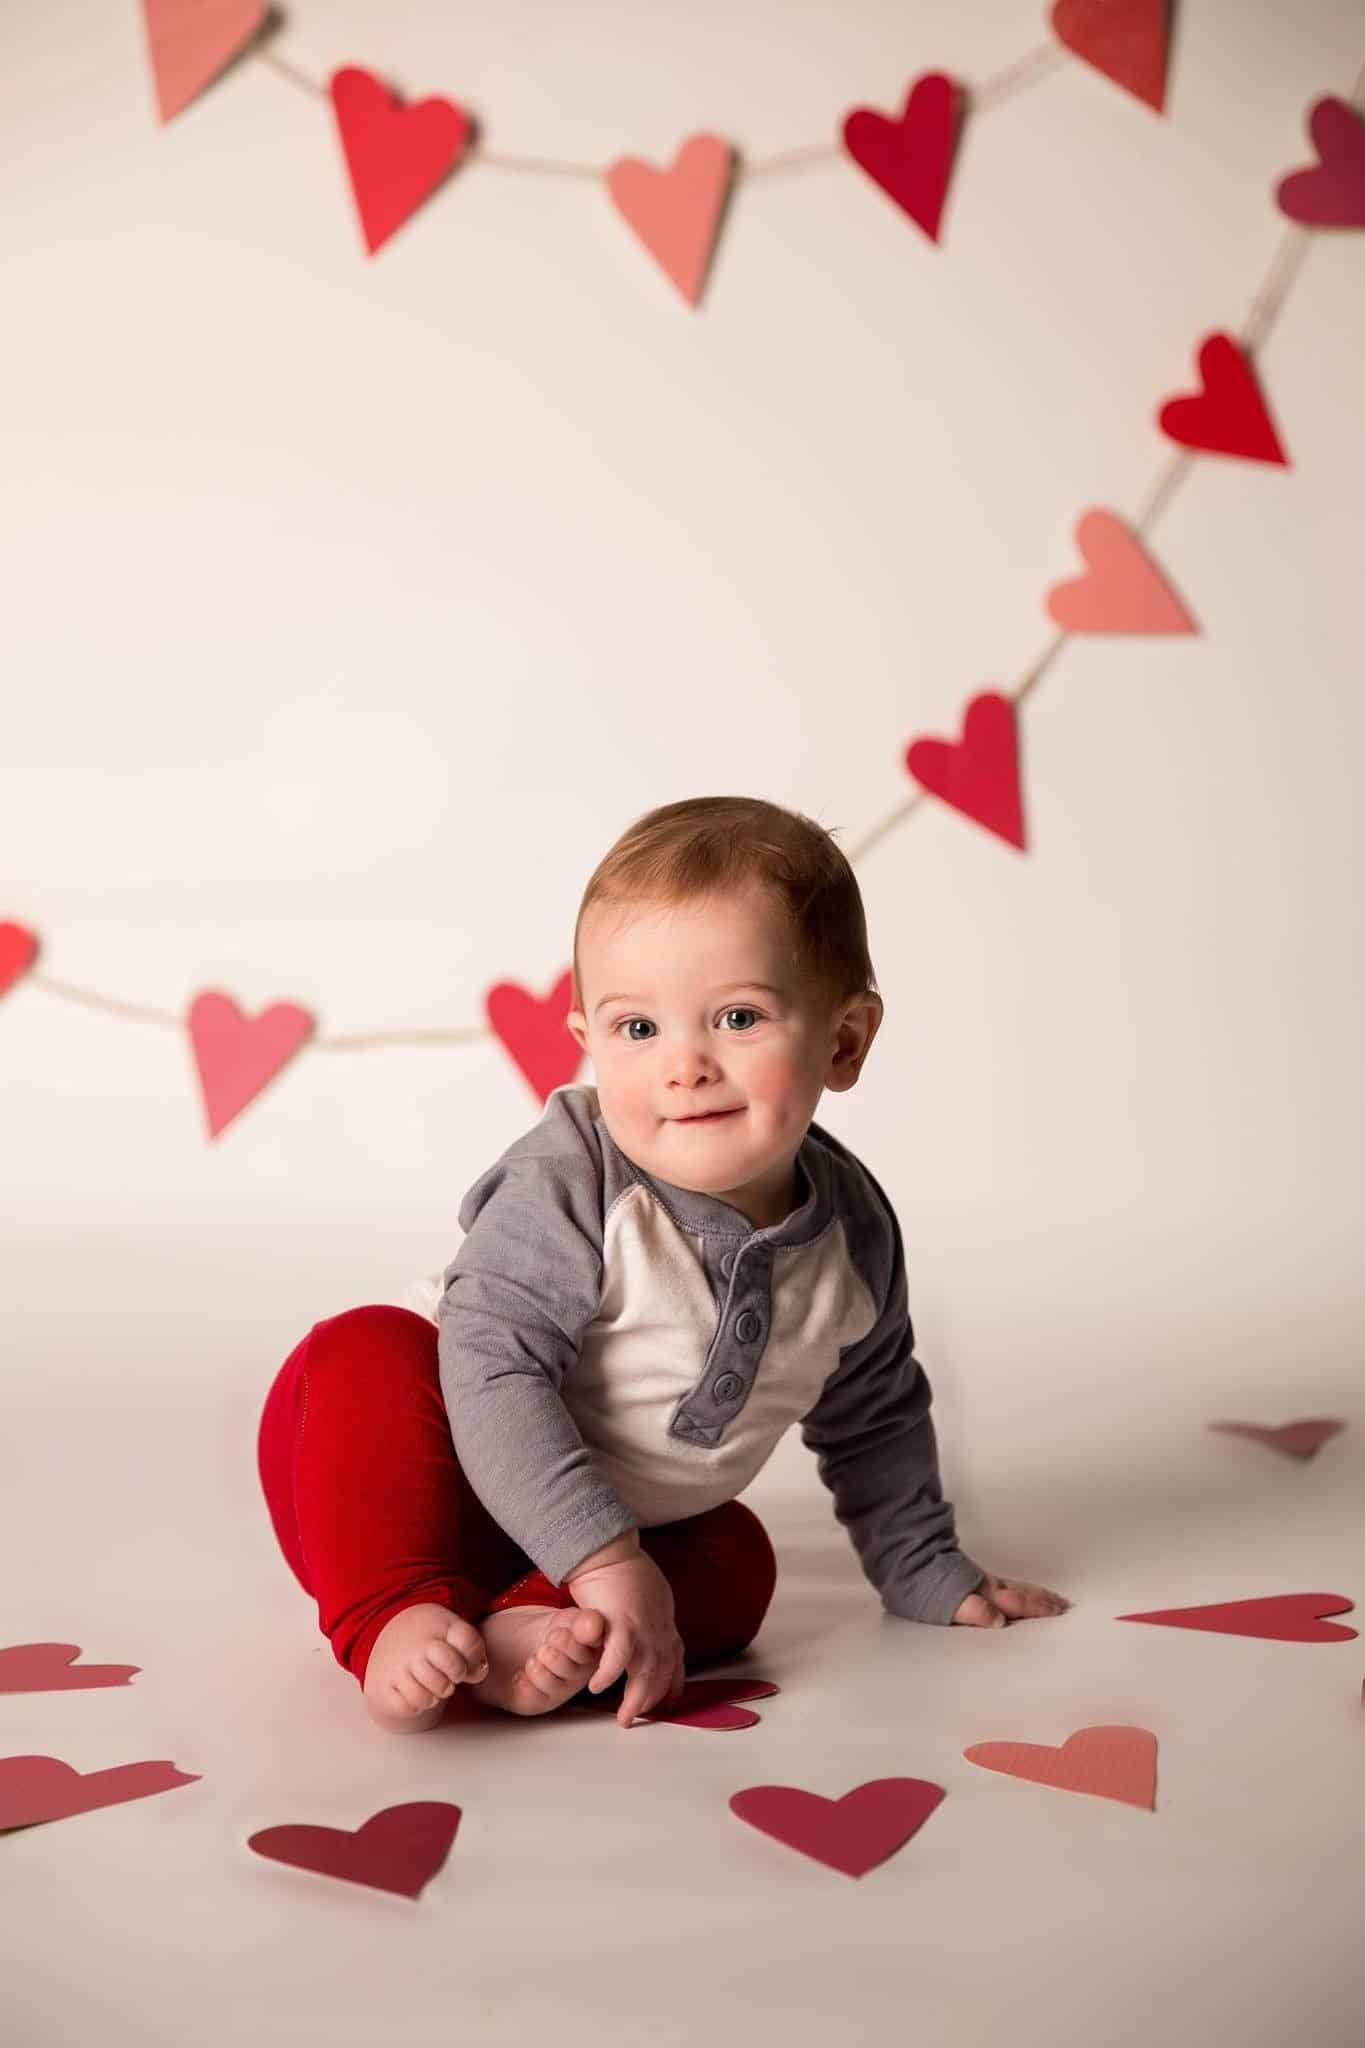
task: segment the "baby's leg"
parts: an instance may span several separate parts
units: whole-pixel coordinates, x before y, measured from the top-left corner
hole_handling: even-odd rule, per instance
[[[778,1562],[763,1523],[746,1504],[734,1499],[695,1517],[640,1530],[641,1545],[667,1577],[674,1595],[675,1625],[684,1643],[688,1667],[738,1655],[757,1634],[775,1591]]]

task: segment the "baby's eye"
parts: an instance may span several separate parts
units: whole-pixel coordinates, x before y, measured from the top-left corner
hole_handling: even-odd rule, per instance
[[[635,1024],[651,1024],[652,1020],[644,1017],[629,1017],[618,1021],[613,1027],[613,1035],[620,1035],[629,1026]],[[759,1013],[751,1006],[731,1006],[720,1014],[726,1017],[737,1015],[744,1015],[757,1019]],[[631,1037],[627,1042],[636,1043],[648,1042],[638,1037]],[[753,1027],[744,1027],[745,1031]]]

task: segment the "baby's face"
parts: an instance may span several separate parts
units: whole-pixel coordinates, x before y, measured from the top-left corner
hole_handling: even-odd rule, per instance
[[[844,1006],[835,1011],[802,988],[769,899],[757,887],[744,895],[667,907],[594,905],[585,915],[578,940],[583,1009],[570,1012],[568,1026],[593,1061],[602,1112],[611,1136],[628,1158],[659,1179],[729,1201],[759,1224],[784,1216],[793,1180],[791,1166],[827,1080]]]

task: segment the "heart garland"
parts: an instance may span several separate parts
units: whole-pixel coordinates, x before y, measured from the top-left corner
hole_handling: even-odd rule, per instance
[[[859,107],[847,114],[840,133],[847,153],[925,233],[931,241],[938,243],[941,218],[958,139],[963,100],[960,88],[946,73],[925,73],[910,84],[901,115],[892,120],[874,108]]]
[[[608,168],[604,180],[612,203],[687,302],[695,306],[699,302],[732,183],[736,154],[730,145],[714,135],[700,134],[688,138],[679,148],[670,167],[664,171],[638,158],[620,158]]]
[[[442,97],[430,97],[405,107],[375,76],[357,66],[346,66],[334,72],[329,89],[337,127],[367,252],[372,256],[435,189],[460,160],[471,134],[471,120],[463,110]]]

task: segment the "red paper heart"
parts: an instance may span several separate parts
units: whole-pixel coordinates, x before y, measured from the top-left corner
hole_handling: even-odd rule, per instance
[[[38,1755],[0,1757],[0,1829],[15,1828],[66,1817],[148,1796],[199,1781],[199,1774],[179,1773],[167,1759],[141,1762],[83,1775],[56,1758]]]
[[[1278,438],[1248,361],[1232,335],[1217,333],[1205,338],[1199,349],[1198,360],[1203,389],[1197,394],[1170,398],[1161,407],[1157,418],[1163,431],[1177,443],[1203,452],[1218,453],[1287,466],[1289,460]]]
[[[314,1018],[293,1002],[277,1002],[249,1020],[229,996],[212,991],[198,994],[188,1007],[187,1022],[207,1116],[209,1137],[213,1138],[252,1100],[314,1030]]]
[[[1008,698],[993,691],[977,695],[967,706],[961,743],[928,737],[911,742],[904,756],[907,769],[931,793],[1022,850],[1024,842],[1013,705]]]
[[[1168,0],[1057,0],[1051,11],[1051,25],[1059,41],[1084,61],[1159,112],[1163,111],[1168,43]]]
[[[0,995],[4,994],[32,965],[38,954],[38,940],[36,934],[16,922],[0,922]]]
[[[565,969],[545,999],[539,1000],[521,984],[506,980],[491,986],[485,997],[485,1011],[489,1025],[522,1072],[543,1104],[554,1089],[572,1081],[582,1062],[583,1051],[564,1024],[572,1004],[572,968]]]
[[[267,19],[267,0],[142,0],[144,21],[161,123],[169,121],[239,54]]]
[[[457,1834],[462,1808],[449,1802],[425,1801],[396,1805],[374,1814],[355,1831],[302,1824],[282,1825],[259,1831],[248,1838],[247,1846],[264,1857],[319,1874],[417,1898],[428,1881],[442,1868]]]
[[[658,1706],[642,1719],[719,1731],[731,1731],[745,1729],[759,1724],[759,1717],[733,1704],[738,1701],[771,1697],[779,1692],[777,1685],[766,1681],[719,1677],[685,1682],[681,1697],[666,1710]]]
[[[1258,1425],[1234,1421],[1214,1421],[1207,1426],[1212,1430],[1245,1436],[1298,1459],[1305,1460],[1313,1457],[1323,1444],[1346,1427],[1344,1420],[1328,1418],[1304,1418],[1276,1427]]]
[[[1125,1726],[1094,1726],[1072,1733],[1060,1747],[1010,1741],[988,1741],[965,1748],[962,1755],[982,1767],[1056,1788],[1106,1797],[1148,1809],[1155,1808],[1156,1738],[1149,1730]]]
[[[918,1778],[896,1777],[865,1782],[834,1801],[798,1788],[773,1784],[746,1789],[732,1795],[728,1805],[737,1816],[777,1840],[849,1876],[858,1877],[893,1853],[920,1828],[945,1797],[945,1787]]]
[[[1316,227],[1365,227],[1365,123],[1349,102],[1330,95],[1315,101],[1309,113],[1309,131],[1321,162],[1282,177],[1276,189],[1277,204],[1288,217],[1304,225]]]
[[[855,108],[842,123],[842,141],[851,158],[937,243],[941,218],[956,146],[961,102],[959,88],[946,73],[925,73],[909,87],[901,115],[893,120],[874,108]]]
[[[1270,1640],[1309,1642],[1334,1642],[1355,1639],[1357,1630],[1318,1620],[1320,1615],[1351,1610],[1354,1602],[1333,1593],[1300,1593],[1174,1609],[1122,1615],[1116,1619],[1232,1634]]]
[[[442,97],[431,97],[405,106],[377,78],[358,66],[337,69],[330,82],[330,94],[367,252],[373,255],[452,169],[464,151],[471,129],[468,114]]]
[[[83,1653],[78,1645],[56,1642],[34,1642],[0,1648],[0,1693],[13,1693],[103,1688],[126,1684],[142,1667],[109,1664],[76,1667],[72,1661]]]
[[[1050,615],[1066,632],[1164,634],[1196,632],[1196,625],[1135,535],[1111,512],[1093,508],[1082,516],[1076,528],[1077,545],[1089,568],[1086,576],[1057,584],[1048,593],[1045,605]]]
[[[605,181],[611,201],[685,299],[694,305],[699,301],[735,169],[733,146],[716,136],[701,134],[688,138],[677,151],[671,166],[663,170],[637,158],[622,158],[609,165]]]

